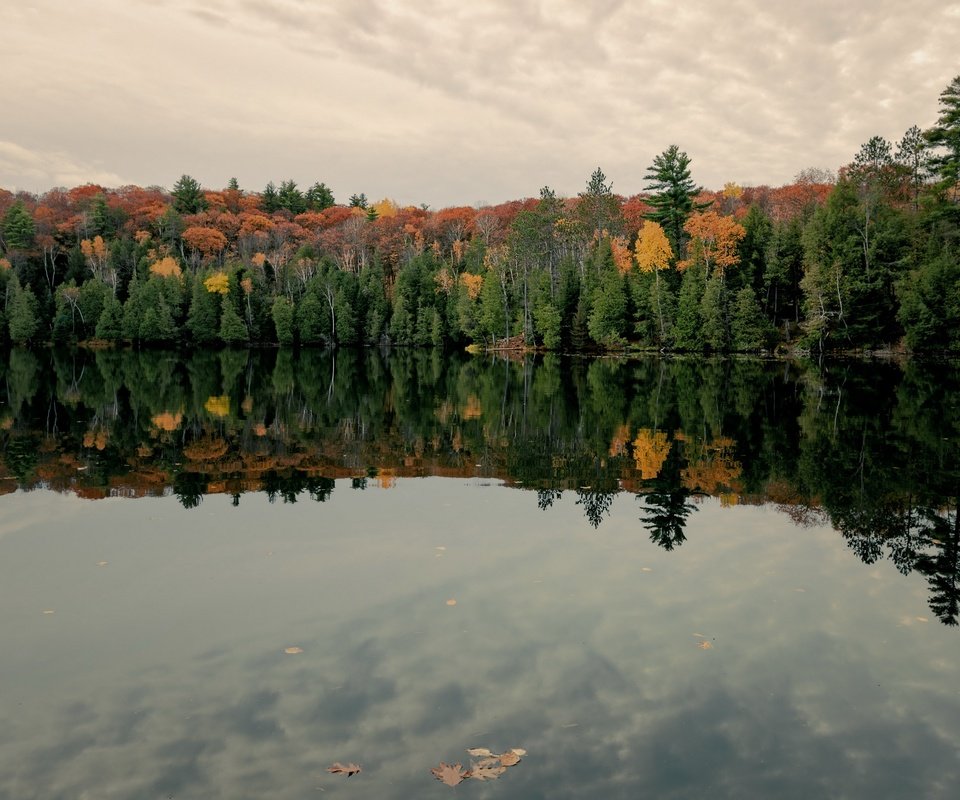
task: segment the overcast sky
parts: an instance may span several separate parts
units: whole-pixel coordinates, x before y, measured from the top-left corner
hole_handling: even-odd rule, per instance
[[[170,185],[187,172],[209,188],[222,188],[232,175],[251,191],[290,177],[303,187],[324,180],[341,202],[354,192],[437,208],[535,196],[545,183],[564,196],[578,193],[598,164],[621,195],[639,192],[652,157],[674,142],[692,157],[693,179],[711,189],[726,183],[782,185],[807,166],[834,168],[850,161],[861,143],[876,133],[896,141],[912,123],[926,127],[936,120],[939,93],[960,70],[960,3],[947,0],[730,0],[726,3],[661,0],[391,0],[29,0],[0,9],[4,54],[0,98],[0,187],[37,191],[82,183]]]

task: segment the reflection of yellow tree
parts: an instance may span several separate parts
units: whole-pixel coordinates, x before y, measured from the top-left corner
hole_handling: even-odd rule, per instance
[[[665,432],[644,428],[639,430],[636,438],[633,443],[633,453],[637,468],[644,480],[653,479],[658,476],[669,453],[672,445]]]
[[[740,492],[742,488],[738,480],[742,472],[742,465],[735,460],[733,450],[736,442],[727,437],[718,437],[709,442],[692,440],[687,440],[688,466],[681,471],[681,478],[684,486],[693,491],[700,491],[711,495],[726,494],[726,504],[732,504],[731,496]]]
[[[203,407],[211,414],[218,417],[224,417],[228,416],[230,409],[230,398],[226,395],[220,396],[210,396]]]

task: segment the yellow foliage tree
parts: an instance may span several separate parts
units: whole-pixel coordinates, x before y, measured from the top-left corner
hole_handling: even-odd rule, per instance
[[[174,258],[170,256],[166,256],[150,265],[149,269],[152,274],[164,277],[169,277],[171,276],[180,277],[182,273],[180,267]]]
[[[669,268],[673,253],[669,240],[660,224],[646,219],[637,235],[635,257],[639,268],[643,273],[657,272]]]
[[[399,210],[398,205],[391,199],[385,198],[372,204],[372,209],[375,211],[378,218],[395,217]]]
[[[479,297],[483,284],[483,276],[466,272],[461,275],[460,280],[466,288],[468,296],[471,300],[475,300]]]
[[[224,295],[229,294],[229,279],[226,273],[222,271],[219,271],[204,280],[204,285],[209,293],[216,293]]]

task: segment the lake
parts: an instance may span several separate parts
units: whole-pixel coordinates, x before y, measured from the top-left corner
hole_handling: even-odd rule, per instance
[[[0,367],[0,798],[397,798],[454,796],[485,798],[953,798],[960,775],[960,522],[960,370],[952,363],[838,361],[818,365],[749,359],[501,359],[422,351],[222,351],[186,357],[164,351],[10,351]],[[519,764],[477,770],[454,789],[436,780],[430,769],[461,763],[462,773],[490,758],[467,751],[524,749]],[[334,762],[363,767],[351,777],[326,771]]]

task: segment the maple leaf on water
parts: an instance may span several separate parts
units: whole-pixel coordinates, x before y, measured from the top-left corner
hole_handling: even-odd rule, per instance
[[[335,774],[344,774],[348,777],[361,772],[362,768],[356,763],[343,764],[339,762],[336,762],[326,769],[328,773]]]
[[[441,762],[439,767],[431,768],[431,773],[441,782],[449,786],[455,786],[459,784],[470,775],[469,771],[464,771],[460,762],[453,765]]]
[[[503,767],[510,767],[520,762],[520,755],[514,750],[509,750],[500,755],[500,762]]]

